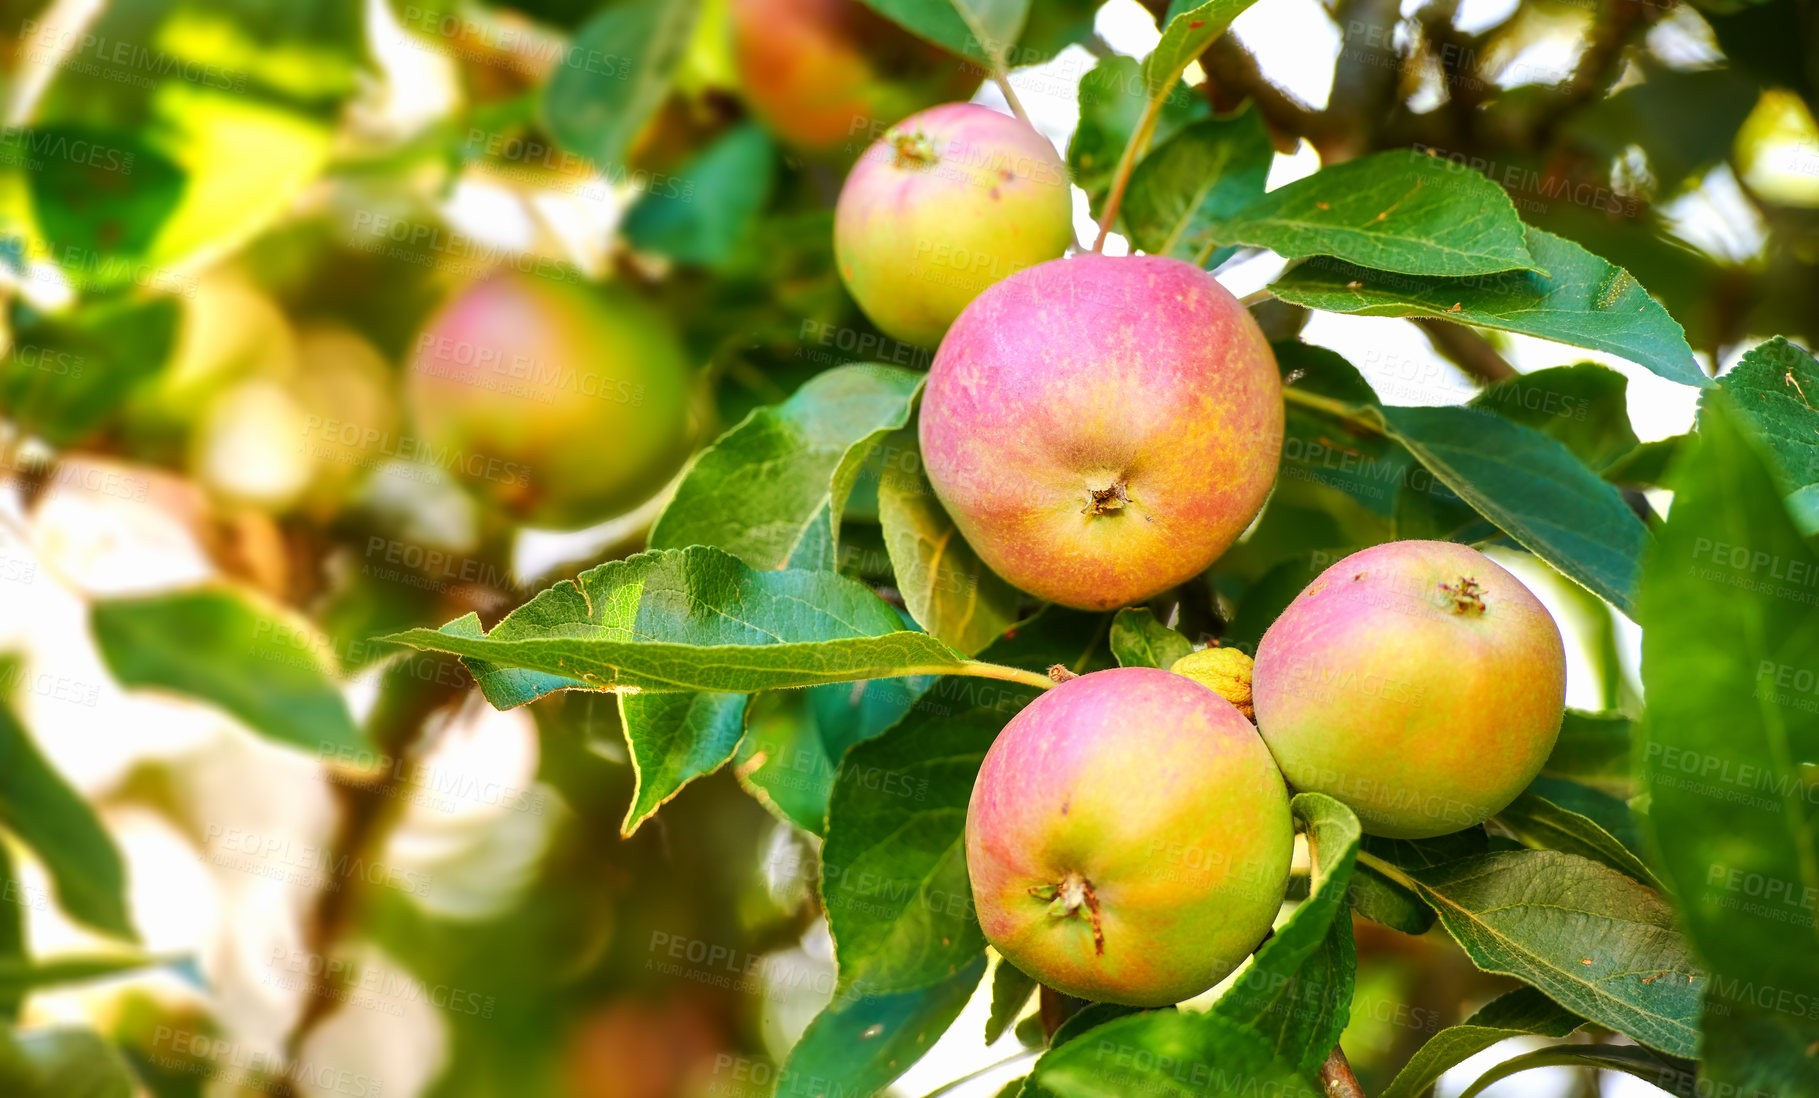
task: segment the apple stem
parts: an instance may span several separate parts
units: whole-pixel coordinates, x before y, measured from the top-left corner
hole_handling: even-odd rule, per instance
[[[1341,1047],[1336,1045],[1320,1069],[1320,1079],[1329,1098],[1366,1098],[1366,1094],[1349,1065]]]
[[[1117,164],[1099,223],[1099,229],[1092,251],[1102,253],[1105,242],[1118,213],[1127,186],[1136,162],[1148,145],[1158,123],[1161,109],[1167,95],[1152,95]]]
[[[1008,75],[1001,63],[994,64],[993,79],[1004,96],[1011,111],[1017,118],[1033,129],[1033,123],[1013,88]]]
[[[907,668],[892,672],[893,676],[904,677],[923,675],[956,675],[987,678],[1033,686],[1045,690],[1056,684],[1047,674],[978,660],[962,660],[958,666],[951,665]]]
[[[1082,677],[1062,664],[1057,663],[1049,667],[1047,674],[1052,683],[1058,684]]]

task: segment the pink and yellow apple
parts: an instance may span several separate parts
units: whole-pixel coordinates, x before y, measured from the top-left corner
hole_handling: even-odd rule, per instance
[[[1544,606],[1510,573],[1471,547],[1446,542],[1402,541],[1375,546],[1345,558],[1323,572],[1272,624],[1257,647],[1252,687],[1259,730],[1293,788],[1327,793],[1354,809],[1368,833],[1395,838],[1425,838],[1471,827],[1500,811],[1534,779],[1553,748],[1563,716],[1566,665],[1560,632]]]
[[[1243,307],[1208,273],[1170,258],[1081,256],[1048,262],[1013,275],[982,293],[955,322],[933,360],[920,415],[921,451],[932,486],[972,548],[1001,577],[1039,597],[1078,608],[1105,609],[1137,603],[1199,574],[1234,542],[1264,503],[1276,475],[1283,431],[1283,408],[1276,362],[1261,331]]]
[[[414,346],[408,386],[413,420],[432,462],[462,474],[470,485],[510,514],[532,525],[574,529],[606,518],[654,494],[681,465],[688,448],[690,371],[681,342],[656,311],[620,286],[597,287],[516,273],[495,274],[462,290],[429,321]]]
[[[1050,142],[1020,119],[971,103],[949,103],[929,109],[900,122],[867,150],[847,177],[836,207],[835,249],[839,272],[855,300],[879,329],[903,342],[933,347],[978,293],[1010,274],[1061,256],[1072,238],[1072,206],[1067,169]]]
[[[848,142],[863,147],[886,125],[931,104],[969,94],[982,78],[981,70],[912,35],[856,0],[731,0],[732,55],[740,89],[756,115],[784,140],[809,151],[829,152]]]
[[[1266,934],[1284,898],[1293,844],[1293,827],[1283,780],[1254,728],[1224,699],[1184,677],[1150,667],[1100,671],[1063,683],[1035,700],[1007,724],[986,755],[971,795],[965,831],[967,865],[977,912],[986,937],[1012,964],[1051,988],[1086,999],[1148,1007],[1181,1001],[1208,989],[1236,968]]]

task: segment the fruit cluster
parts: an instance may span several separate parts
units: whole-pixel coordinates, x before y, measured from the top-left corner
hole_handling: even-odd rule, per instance
[[[1543,605],[1511,574],[1469,546],[1402,540],[1341,559],[1306,588],[1262,637],[1254,662],[1217,648],[1191,654],[1169,670],[1131,667],[1078,676],[1045,693],[1009,722],[985,758],[970,800],[965,847],[973,894],[986,937],[1010,962],[1052,988],[1081,998],[1145,1006],[1173,1003],[1207,990],[1233,971],[1268,932],[1285,896],[1294,841],[1288,791],[1320,791],[1348,805],[1372,835],[1415,840],[1478,825],[1508,805],[1541,770],[1563,719],[1565,666],[1562,636]],[[947,104],[913,116],[890,130],[860,158],[840,194],[835,232],[840,271],[855,299],[882,331],[937,348],[922,400],[918,432],[931,487],[980,559],[1013,584],[1048,601],[1096,611],[1139,603],[1205,572],[1251,524],[1274,485],[1285,424],[1278,364],[1247,310],[1206,271],[1169,257],[1061,256],[1071,238],[1065,168],[1027,123],[972,105]]]

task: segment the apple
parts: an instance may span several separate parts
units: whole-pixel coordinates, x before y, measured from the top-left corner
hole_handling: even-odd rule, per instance
[[[1566,659],[1558,626],[1536,597],[1509,572],[1469,546],[1436,541],[1398,541],[1363,549],[1328,568],[1266,630],[1255,656],[1252,687],[1258,727],[1288,781],[1296,790],[1325,792],[1350,806],[1371,835],[1422,839],[1479,824],[1506,806],[1535,778],[1554,746],[1563,715]]]
[[[972,103],[949,103],[926,110],[900,122],[868,149],[848,175],[837,203],[834,240],[838,269],[849,291],[875,325],[899,341],[933,347],[977,294],[1009,274],[1061,256],[1072,239],[1072,205],[1067,168],[1050,142],[1021,120]]]
[[[754,113],[773,131],[792,144],[810,151],[827,152],[856,141],[856,147],[870,142],[878,129],[933,103],[968,95],[982,80],[983,71],[912,35],[855,0],[732,0],[730,14],[732,56],[739,86]]]
[[[1294,840],[1285,783],[1253,727],[1229,702],[1182,676],[1150,667],[1099,671],[1062,683],[1039,697],[1008,723],[985,756],[972,793],[964,832],[973,899],[986,937],[1013,965],[1058,991],[1089,1000],[1150,1007],[1177,1002],[1208,989],[1234,970],[1268,932],[1284,898]]]
[[[955,322],[932,361],[920,416],[921,453],[933,488],[971,547],[1000,577],[1041,598],[1083,609],[1105,609],[1137,603],[1200,574],[1236,540],[1265,501],[1277,472],[1283,429],[1283,409],[1276,360],[1255,321],[1211,275],[1187,263],[1163,257],[1114,258],[1091,254],[1047,262],[1010,276],[982,293]]]
[[[431,318],[415,342],[408,383],[409,405],[428,462],[456,472],[494,504],[530,525],[570,529],[601,521],[653,495],[682,464],[690,439],[690,371],[683,344],[657,311],[622,286],[594,286],[512,272],[487,277],[456,294]]]

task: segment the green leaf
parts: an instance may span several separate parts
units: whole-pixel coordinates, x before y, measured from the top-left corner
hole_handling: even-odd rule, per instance
[[[144,260],[155,244],[161,227],[181,203],[187,174],[160,150],[134,134],[75,122],[22,130],[8,141],[19,143],[32,204],[39,228],[56,253],[83,256],[74,268],[79,274],[98,257],[129,266]]]
[[[1021,35],[1031,6],[1030,0],[864,0],[868,6],[917,35],[956,54],[982,61],[1000,63]]]
[[[760,127],[747,124],[728,131],[678,170],[672,187],[647,192],[627,214],[621,229],[629,242],[640,250],[659,253],[679,262],[717,268],[727,263],[749,234],[757,216],[768,201],[774,182],[776,155],[772,141]]]
[[[1406,275],[1377,271],[1330,259],[1313,259],[1297,265],[1269,288],[1284,301],[1312,308],[1355,315],[1437,317],[1476,326],[1516,332],[1623,356],[1670,380],[1699,387],[1712,384],[1694,360],[1680,325],[1627,273],[1569,241],[1530,226],[1525,241],[1536,266],[1550,272],[1516,271],[1459,278]]]
[[[1630,422],[1626,400],[1627,378],[1618,372],[1591,362],[1533,371],[1494,385],[1474,397],[1470,404],[1525,425],[1557,439],[1590,468],[1601,471],[1640,445]]]
[[[0,842],[0,964],[18,967],[31,965],[26,955],[24,934],[25,912],[32,899],[25,885],[17,876],[12,859],[4,844]],[[0,1023],[15,1021],[25,997],[25,988],[6,989],[0,986]],[[0,698],[0,707],[4,707],[6,701]],[[0,672],[7,669],[1,664]]]
[[[1754,990],[1761,1005],[1755,999],[1745,1004],[1713,992],[1708,993],[1704,1021],[1706,1040],[1699,1070],[1700,1086],[1688,1087],[1684,1078],[1676,1078],[1676,1093],[1760,1095],[1819,1094],[1819,1059],[1812,1048],[1819,997],[1810,985],[1803,992],[1781,986]]]
[[[752,699],[745,736],[738,744],[737,772],[740,782],[781,818],[817,835],[825,831],[829,801],[840,760],[852,745],[876,737],[900,719],[933,680],[926,677],[885,679],[817,686],[800,691],[769,692]]]
[[[565,56],[577,60],[555,68],[543,92],[544,121],[551,134],[566,147],[601,166],[624,164],[627,147],[665,99],[672,77],[687,48],[697,15],[697,0],[625,0],[604,7],[577,31]]]
[[[326,163],[333,137],[332,124],[368,62],[360,6],[343,2],[232,3],[215,0],[143,0],[101,5],[92,22],[70,23],[64,16],[44,17],[45,54],[64,41],[75,48],[33,107],[32,122],[46,132],[90,135],[96,148],[67,144],[43,158],[72,190],[52,196],[62,181],[39,181],[55,258],[75,286],[89,290],[148,287],[157,292],[193,293],[196,270],[243,243],[290,208]],[[128,221],[157,214],[152,235]],[[117,152],[123,171],[110,170]]]
[[[1416,894],[1369,866],[1360,865],[1355,869],[1347,897],[1352,908],[1358,915],[1406,934],[1419,935],[1428,932],[1435,920],[1435,914]]]
[[[651,531],[650,546],[655,549],[679,549],[698,544],[718,546],[759,570],[781,568],[814,532],[824,511],[837,541],[840,518],[865,458],[888,433],[907,424],[924,373],[871,363],[840,366],[813,377],[781,404],[757,409],[697,456]]]
[[[1473,169],[1407,148],[1379,153],[1328,167],[1271,192],[1213,230],[1220,243],[1266,247],[1285,257],[1330,256],[1365,268],[1414,275],[1461,277],[1515,270],[1541,271],[1525,244],[1525,229],[1503,189]]]
[[[1631,450],[1617,458],[1601,471],[1601,476],[1612,483],[1649,486],[1662,484],[1667,468],[1683,447],[1690,445],[1690,435],[1678,435],[1639,444]]]
[[[1207,1096],[1268,1094],[1275,1098],[1318,1098],[1323,1092],[1291,1064],[1275,1054],[1266,1038],[1218,1013],[1191,1014],[1164,1010],[1132,1015],[1095,1028],[1091,1040],[1077,1040],[1052,1049],[1039,1060],[1027,1084],[1057,1098],[1100,1098],[1140,1094],[1157,1098],[1203,1098]]]
[[[1581,1067],[1623,1072],[1672,1093],[1693,1094],[1695,1081],[1691,1065],[1683,1061],[1669,1061],[1646,1049],[1633,1046],[1551,1046],[1517,1056],[1488,1070],[1460,1094],[1460,1098],[1473,1098],[1498,1081],[1532,1068],[1551,1066]]]
[[[1711,970],[1709,999],[1726,1009],[1749,1009],[1763,995],[1773,1004],[1785,989],[1819,989],[1819,948],[1814,941],[1813,898],[1819,894],[1819,707],[1813,704],[1815,674],[1819,674],[1819,617],[1813,609],[1819,557],[1790,521],[1769,465],[1770,448],[1750,436],[1734,395],[1724,392],[1702,408],[1698,445],[1673,468],[1674,504],[1646,569],[1641,603],[1643,684],[1648,701],[1637,759],[1661,876],[1675,893],[1685,929]]]
[[[1475,409],[1456,407],[1386,407],[1381,411],[1393,434],[1435,476],[1531,552],[1628,614],[1634,614],[1633,600],[1650,534],[1614,487],[1598,478],[1557,441],[1530,428]]]
[[[0,997],[22,997],[24,993],[37,989],[104,979],[153,967],[187,963],[185,959],[142,956],[64,956],[52,961],[40,963],[22,959],[0,960]]]
[[[829,803],[821,891],[838,960],[840,993],[883,994],[930,986],[966,966],[986,945],[973,906],[965,862],[964,823],[973,784],[986,752],[1004,725],[1041,692],[1033,686],[950,676],[938,679],[885,734],[852,747],[841,763]],[[1036,670],[1056,663],[1077,664],[1101,637],[1103,616],[1050,609],[986,651],[993,662]]]
[[[1729,405],[1772,456],[1771,468],[1784,494],[1791,494],[1819,482],[1819,411],[1809,402],[1808,393],[1819,398],[1819,364],[1810,353],[1779,336],[1752,349],[1718,383],[1718,389],[1731,399]],[[1713,397],[1702,393],[1702,423]]]
[[[1122,218],[1136,245],[1149,254],[1171,256],[1210,269],[1227,259],[1236,249],[1219,247],[1214,227],[1262,197],[1274,150],[1258,109],[1246,109],[1232,116],[1206,119],[1187,126],[1156,147],[1138,163],[1130,178],[1122,208]]]
[[[1188,64],[1197,58],[1254,0],[1211,0],[1174,15],[1168,19],[1159,42],[1143,64],[1144,81],[1151,99],[1155,100],[1171,92]]]
[[[1348,1021],[1356,956],[1345,901],[1362,835],[1357,817],[1343,804],[1321,793],[1301,793],[1292,798],[1291,810],[1307,836],[1312,864],[1311,894],[1259,948],[1240,976],[1213,1005],[1212,1011],[1256,1032],[1282,1061],[1296,1065],[1303,1073],[1315,1073],[1330,1053]]]
[[[165,365],[177,332],[179,310],[174,299],[125,297],[95,301],[81,306],[66,315],[48,316],[24,308],[15,316],[12,346],[0,370],[0,404],[14,420],[57,445],[70,445],[83,439],[125,403],[139,382],[154,376]]]
[[[137,1089],[133,1075],[119,1051],[92,1030],[59,1027],[25,1032],[0,1030],[0,1092],[12,1098],[132,1098]]]
[[[1659,894],[1623,874],[1591,860],[1558,851],[1493,852],[1408,873],[1443,924],[1481,970],[1515,977],[1531,984],[1568,1010],[1674,1056],[1697,1055],[1701,971],[1676,929],[1672,908]]]
[[[1088,194],[1094,214],[1098,214],[1123,151],[1137,129],[1147,103],[1141,63],[1121,54],[1103,58],[1080,79],[1078,90],[1079,122],[1067,148],[1071,179]],[[1204,97],[1176,86],[1163,101],[1152,140],[1162,142],[1188,122],[1206,115],[1210,109]]]
[[[1489,848],[1489,840],[1484,826],[1479,826],[1432,838],[1415,840],[1393,839],[1367,835],[1362,839],[1361,850],[1393,866],[1408,869],[1430,868],[1485,853]]]
[[[1529,789],[1495,815],[1496,821],[1526,846],[1535,849],[1559,850],[1600,862],[1650,887],[1659,889],[1661,885],[1649,868],[1619,840],[1590,818],[1561,806]]]
[[[1641,817],[1628,803],[1626,794],[1620,798],[1597,788],[1568,779],[1540,775],[1531,783],[1528,790],[1564,809],[1589,819],[1616,840],[1633,855],[1642,857],[1646,844],[1639,822]]]
[[[0,705],[0,822],[37,855],[50,874],[60,907],[74,918],[98,930],[121,938],[136,939],[125,901],[125,867],[111,839],[88,803],[50,766],[9,706]]]
[[[923,467],[915,430],[905,429],[890,437],[878,490],[879,517],[898,587],[909,613],[925,630],[965,655],[974,655],[1002,634],[1015,621],[1020,596],[1015,588],[991,571],[974,553],[935,494]]]
[[[1473,1056],[1509,1038],[1527,1035],[1564,1038],[1584,1024],[1584,1020],[1563,1009],[1534,988],[1524,987],[1508,992],[1482,1007],[1462,1023],[1433,1035],[1409,1060],[1378,1098],[1419,1098],[1429,1090],[1442,1074]]]
[[[1628,718],[1616,715],[1600,715],[1567,709],[1555,745],[1541,771],[1542,776],[1576,781],[1621,798],[1628,798],[1631,781],[1632,727]]]
[[[1037,981],[1000,957],[993,972],[991,1008],[984,1030],[984,1039],[987,1046],[996,1043],[1011,1027],[1037,990]]]
[[[202,700],[225,710],[255,732],[272,740],[313,751],[369,751],[373,747],[354,721],[334,679],[335,662],[327,644],[309,622],[285,608],[264,603],[247,591],[210,587],[157,595],[95,602],[89,621],[111,673],[125,686],[158,689]]]
[[[847,1000],[840,997],[814,1019],[790,1053],[778,1075],[777,1098],[826,1098],[832,1086],[841,1094],[872,1095],[883,1090],[923,1056],[960,1013],[978,985],[987,965],[983,954],[953,976],[930,987],[904,993]]]
[[[619,694],[620,715],[636,778],[633,798],[621,826],[621,836],[629,836],[692,779],[712,773],[733,756],[744,730],[747,695],[709,692]]]
[[[463,657],[491,703],[506,709],[564,688],[652,691],[701,690],[740,693],[955,670],[966,662],[936,638],[905,629],[896,611],[860,583],[828,572],[756,571],[718,548],[695,546],[679,550],[656,550],[604,564],[542,592],[484,633],[473,614],[434,630],[417,628],[382,639]]]
[[[1117,611],[1111,626],[1110,645],[1114,656],[1121,667],[1146,667],[1168,669],[1178,660],[1194,651],[1189,639],[1157,620],[1148,608],[1126,608]]]

